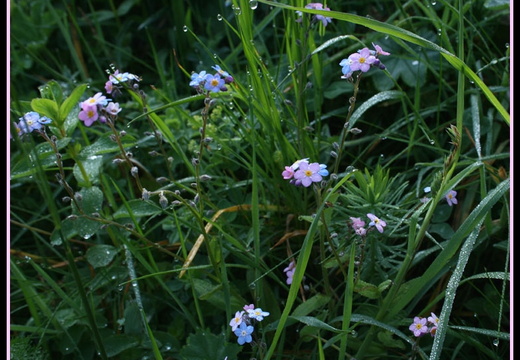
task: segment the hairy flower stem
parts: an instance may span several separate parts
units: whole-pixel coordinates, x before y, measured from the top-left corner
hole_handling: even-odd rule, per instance
[[[134,163],[128,155],[121,141],[121,137],[114,124],[117,117],[107,116],[107,123],[111,129],[114,136],[112,137],[117,144],[120,150],[123,160],[127,163],[130,168],[134,167]],[[136,184],[141,194],[143,189],[140,179],[137,173],[131,175],[135,178]]]
[[[84,213],[83,212],[75,196],[74,197],[75,193],[71,186],[67,182],[63,164],[62,160],[62,156],[58,149],[56,142],[57,141],[55,137],[49,137],[45,131],[46,130],[40,130],[39,133],[50,145],[55,154],[56,158],[56,163],[58,167],[59,174],[56,174],[58,181],[63,187],[69,196],[71,200],[75,205],[77,209],[80,213]],[[79,167],[83,169],[82,175],[85,180],[90,184],[88,177],[83,167]]]
[[[354,90],[353,95],[349,99],[350,106],[349,107],[344,126],[341,133],[341,138],[335,163],[333,173],[337,173],[338,171],[342,153],[344,149],[345,141],[350,129],[350,119],[353,113],[355,107],[355,103],[357,98],[357,95],[359,88],[360,81],[363,73],[359,73],[354,84]]]

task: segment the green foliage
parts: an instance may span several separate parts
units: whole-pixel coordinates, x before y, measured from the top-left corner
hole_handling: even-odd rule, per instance
[[[509,1],[446,2],[398,1],[326,1],[327,10],[307,8],[305,1],[172,1],[68,2],[38,1],[11,1],[10,139],[10,293],[11,359],[153,359],[337,359],[415,358],[500,359],[509,357],[510,316],[510,96]],[[240,346],[229,321],[249,303],[271,314],[254,322],[253,341]],[[281,174],[300,159],[326,165],[328,174],[309,186],[296,186]],[[376,54],[381,64],[343,79],[340,62],[365,47],[375,51],[375,43],[391,54]],[[106,111],[89,127],[80,118],[81,103],[100,92],[122,109],[117,115]],[[215,64],[234,78],[223,91],[206,92],[189,85],[192,73],[213,72]],[[427,317],[435,313],[440,320],[434,336],[415,337],[409,328],[416,316]],[[31,131],[20,120],[30,111],[49,118],[51,122]],[[136,77],[112,84],[118,88],[109,93],[104,86],[116,70]],[[455,189],[457,204],[448,204],[446,193]],[[332,18],[326,27],[316,15]],[[291,260],[296,264],[289,282]],[[368,214],[378,217],[378,228]]]

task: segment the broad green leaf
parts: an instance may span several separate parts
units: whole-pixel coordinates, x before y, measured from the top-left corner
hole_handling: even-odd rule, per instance
[[[82,199],[78,201],[81,211],[78,210],[74,204],[72,213],[79,216],[74,220],[74,226],[77,231],[78,235],[88,240],[101,226],[101,222],[83,217],[80,215],[84,214],[88,216],[93,216],[94,213],[100,213],[104,197],[103,192],[97,187],[91,187],[89,188],[83,188],[79,193]]]
[[[99,181],[99,175],[102,169],[103,165],[103,157],[100,155],[94,155],[89,157],[85,160],[76,162],[73,167],[73,173],[76,180],[79,186],[85,187],[91,184],[97,184]]]
[[[41,115],[45,116],[58,123],[58,125],[60,124],[59,111],[57,103],[55,101],[48,99],[36,98],[31,101],[31,107],[33,110]]]
[[[113,334],[115,335],[108,336],[103,338],[103,343],[106,350],[107,357],[113,357],[128,349],[135,348],[139,345],[140,339],[136,336],[130,336],[126,334]]]
[[[322,294],[317,294],[301,304],[295,308],[292,314],[294,318],[307,315],[323,307],[330,301],[330,297]]]
[[[61,104],[63,100],[63,93],[62,88],[57,81],[53,80],[52,80],[43,85],[39,86],[39,88],[40,94],[42,99],[48,99],[53,101],[57,104]]]
[[[72,92],[61,104],[59,108],[59,117],[60,121],[65,120],[74,107],[79,107],[79,101],[81,97],[87,88],[87,84],[83,84],[76,87]]]
[[[163,212],[162,208],[158,205],[150,201],[146,201],[138,199],[127,200],[126,205],[121,206],[113,215],[115,219],[131,217],[129,211],[131,212],[132,216],[136,218],[153,216]]]
[[[193,334],[188,337],[186,345],[180,350],[180,360],[222,360],[226,358],[231,359],[235,359],[242,348],[242,347],[237,344],[230,344],[228,339],[222,335],[216,335],[207,330],[198,330],[197,333]],[[234,333],[232,336],[235,337]]]
[[[88,249],[86,253],[86,258],[89,263],[95,268],[105,267],[110,264],[116,255],[118,251],[114,246],[110,245],[105,245],[96,245]]]
[[[371,284],[362,280],[360,280],[355,284],[354,291],[356,292],[363,296],[364,296],[370,299],[376,299],[378,298],[382,295],[379,291],[377,286],[373,284]]]
[[[98,155],[113,153],[117,153],[121,150],[114,141],[110,139],[110,135],[111,134],[107,133],[102,135],[91,145],[82,148],[80,152],[81,158],[87,158],[91,156]],[[128,134],[121,139],[122,144],[125,148],[129,148],[134,146],[137,144],[137,140],[131,135]]]

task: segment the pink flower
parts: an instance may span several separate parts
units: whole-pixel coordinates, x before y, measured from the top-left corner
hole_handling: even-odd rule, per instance
[[[369,226],[375,226],[377,230],[381,233],[383,233],[383,228],[387,225],[385,221],[380,219],[376,216],[373,214],[370,213],[366,215],[371,221],[369,224]]]
[[[78,115],[79,119],[84,122],[85,126],[91,126],[99,117],[99,116],[96,105],[82,105],[82,110]]]
[[[319,182],[323,179],[320,174],[321,168],[319,163],[312,163],[310,164],[306,162],[301,162],[299,165],[299,169],[295,172],[294,177],[295,180],[300,180],[302,186],[308,187],[314,182]]]
[[[439,318],[432,312],[431,311],[431,316],[427,318],[428,321],[432,326],[429,331],[432,337],[435,336],[436,332],[439,322]]]
[[[93,106],[97,105],[106,106],[108,103],[109,98],[108,100],[101,92],[97,92],[94,96],[89,98],[81,103],[81,105],[82,109],[87,106]]]
[[[414,322],[409,326],[409,330],[413,332],[414,336],[419,337],[420,337],[427,333],[429,330],[427,326],[427,319],[425,318],[418,317],[414,317]]]
[[[237,311],[235,314],[234,318],[230,321],[229,325],[232,327],[232,331],[235,331],[237,328],[242,322],[242,317],[245,312],[243,311]]]
[[[376,54],[376,56],[383,55],[387,56],[391,54],[390,53],[383,50],[379,45],[372,43],[373,47],[374,46]]]
[[[250,305],[245,305],[243,308],[245,311],[254,309],[255,308],[254,304],[248,304]]]
[[[454,190],[450,190],[446,195],[445,197],[448,204],[450,206],[457,204],[458,204],[458,200],[456,198],[457,192]]]
[[[359,70],[363,72],[367,72],[370,68],[373,63],[377,60],[375,56],[371,54],[370,50],[368,48],[364,48],[355,53],[351,54],[348,59],[351,61],[350,67],[350,71],[355,71]]]
[[[294,175],[295,172],[292,167],[288,166],[285,166],[285,170],[282,173],[283,178],[286,179],[292,179]]]
[[[289,265],[288,267],[287,267],[283,270],[286,274],[287,278],[286,283],[289,285],[293,284],[292,283],[293,278],[295,270],[296,265],[294,261],[295,260],[292,260]]]

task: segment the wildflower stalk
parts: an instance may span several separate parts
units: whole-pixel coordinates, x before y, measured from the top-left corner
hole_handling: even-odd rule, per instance
[[[82,210],[75,196],[74,197],[75,193],[71,186],[67,182],[63,164],[62,160],[62,156],[58,149],[57,144],[57,138],[54,136],[49,137],[44,129],[37,131],[50,145],[55,155],[59,173],[55,175],[60,185],[62,185],[79,212],[82,213]],[[90,183],[88,176],[84,171],[84,167],[82,174],[84,179]]]
[[[134,167],[134,162],[130,159],[129,154],[125,149],[122,143],[121,139],[121,135],[115,127],[114,123],[117,118],[116,116],[108,116],[106,122],[111,129],[113,134],[112,138],[117,144],[120,150],[121,155],[123,159],[128,165],[132,170]],[[136,184],[140,192],[142,192],[143,188],[139,178],[138,173],[131,170],[131,175],[135,178]]]
[[[340,143],[338,149],[338,153],[334,164],[333,173],[337,174],[339,168],[339,164],[341,160],[341,156],[343,151],[347,135],[350,130],[350,126],[349,122],[354,110],[358,91],[361,78],[363,73],[359,73],[356,78],[354,85],[354,90],[353,94],[349,99],[349,106],[348,111],[343,129],[342,128]]]

